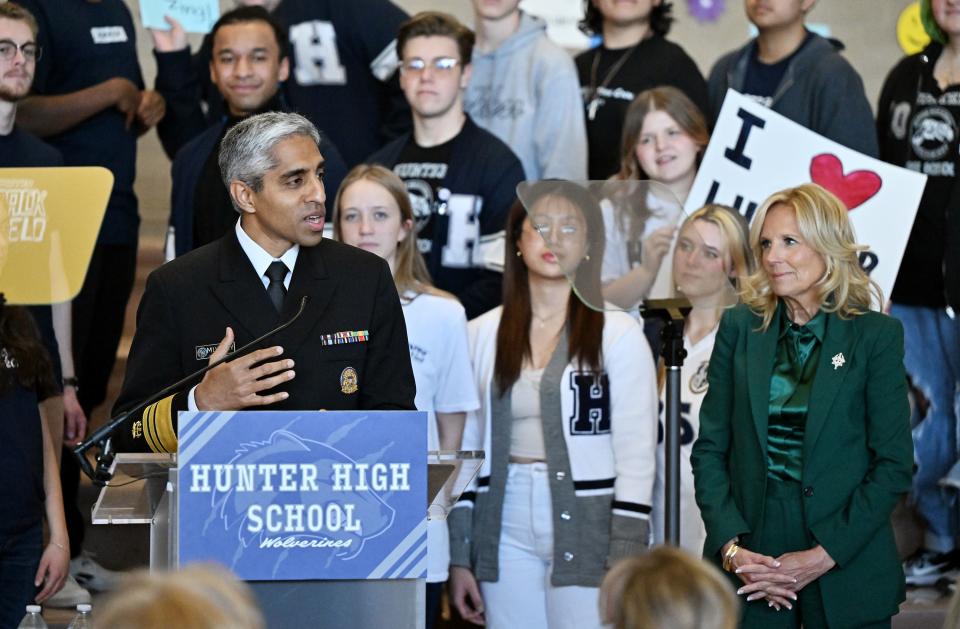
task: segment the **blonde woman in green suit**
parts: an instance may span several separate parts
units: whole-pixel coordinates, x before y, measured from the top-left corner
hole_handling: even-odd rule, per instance
[[[753,628],[804,627],[809,628],[888,627],[904,596],[904,581],[889,517],[897,501],[910,487],[913,459],[903,355],[903,329],[897,320],[869,310],[871,303],[883,303],[880,291],[858,264],[859,251],[844,206],[835,196],[813,183],[773,194],[758,211],[751,226],[751,246],[760,268],[741,284],[742,305],[724,312],[708,372],[709,388],[700,413],[700,432],[692,454],[696,496],[708,532],[703,554],[726,569],[746,600],[742,626]]]

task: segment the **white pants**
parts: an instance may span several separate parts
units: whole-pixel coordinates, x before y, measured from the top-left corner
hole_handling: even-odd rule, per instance
[[[510,463],[504,499],[499,556],[499,581],[479,583],[485,604],[487,629],[582,629],[601,628],[598,601],[598,588],[575,586],[554,587],[550,582],[553,563],[553,535],[552,508],[547,465],[543,463],[527,464]]]

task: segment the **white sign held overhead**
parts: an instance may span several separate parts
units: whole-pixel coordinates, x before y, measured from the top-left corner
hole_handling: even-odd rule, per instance
[[[886,298],[891,293],[926,181],[926,176],[864,155],[826,138],[732,90],[728,90],[716,125],[685,207],[687,214],[708,203],[718,203],[735,207],[750,221],[759,206],[774,192],[805,183],[814,182],[833,192],[847,207],[859,243],[870,247],[859,256],[863,267],[880,286]]]

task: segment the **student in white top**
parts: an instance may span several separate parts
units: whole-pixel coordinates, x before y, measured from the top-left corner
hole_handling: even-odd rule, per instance
[[[607,567],[620,558],[644,552],[649,540],[648,520],[655,472],[656,400],[654,363],[638,323],[623,312],[601,312],[600,264],[603,252],[603,228],[597,199],[581,186],[567,181],[540,181],[524,196],[531,213],[518,204],[511,209],[506,226],[503,305],[471,321],[468,327],[474,370],[483,408],[467,417],[464,448],[483,448],[487,454],[478,476],[450,514],[451,548],[450,599],[466,620],[492,628],[599,629],[598,588]],[[576,295],[567,277],[576,277]]]
[[[699,431],[699,410],[708,387],[706,374],[723,308],[734,305],[739,279],[753,272],[754,262],[748,241],[748,227],[743,217],[734,209],[719,205],[707,205],[691,214],[681,226],[673,258],[672,271],[674,283],[680,293],[690,301],[692,308],[684,323],[684,347],[687,353],[681,372],[681,430],[680,547],[696,555],[701,555],[706,533],[695,499],[690,453]],[[657,469],[653,507],[654,543],[664,543],[665,491],[664,415],[665,392],[661,386],[660,427],[658,432]]]
[[[417,250],[412,209],[404,183],[392,172],[380,166],[360,165],[350,171],[342,183],[335,201],[333,220],[335,237],[347,244],[371,251],[388,261],[401,299],[416,387],[415,403],[418,410],[429,412],[428,450],[459,451],[466,412],[479,408],[468,351],[465,311],[454,296],[433,287],[423,259]],[[442,585],[448,578],[449,541],[445,519],[430,519],[428,527],[427,628],[432,627],[438,615]]]
[[[610,181],[612,189],[622,189],[618,182],[648,180],[656,183],[641,201],[644,206],[639,214],[635,211],[627,211],[614,195],[609,195],[611,204],[604,208],[608,239],[602,274],[605,283],[604,298],[620,307],[632,309],[646,296],[658,274],[662,260],[669,250],[675,233],[674,223],[654,220],[658,216],[685,203],[696,176],[700,160],[710,138],[704,116],[694,103],[679,89],[672,87],[658,87],[641,92],[630,105],[625,116],[620,170]]]

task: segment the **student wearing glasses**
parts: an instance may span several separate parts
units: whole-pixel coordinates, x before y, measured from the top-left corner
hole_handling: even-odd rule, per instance
[[[404,181],[412,203],[418,247],[438,288],[453,293],[462,303],[470,319],[500,304],[502,253],[495,255],[509,208],[516,198],[515,186],[525,178],[521,162],[502,141],[476,125],[464,112],[463,94],[470,77],[474,34],[448,14],[424,11],[401,25],[396,46],[401,60],[400,83],[412,112],[414,130],[383,147],[369,160],[391,169]],[[492,264],[485,262],[500,258]]]

